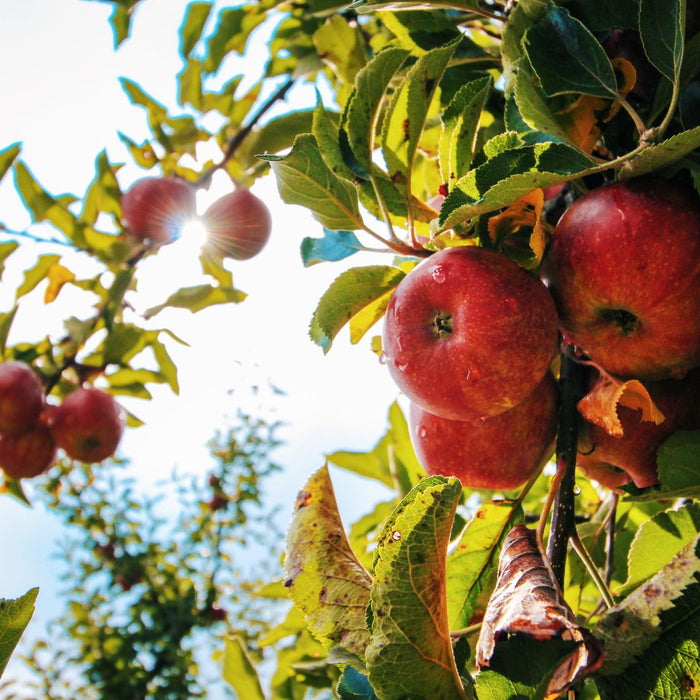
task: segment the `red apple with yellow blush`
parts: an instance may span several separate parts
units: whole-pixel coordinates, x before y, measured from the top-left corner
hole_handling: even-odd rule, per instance
[[[47,425],[39,419],[34,426],[27,431],[17,434],[0,434],[0,466],[7,476],[15,479],[35,477],[47,471],[55,462],[57,450],[55,443]]]
[[[611,374],[649,380],[683,376],[688,370],[700,364],[700,205],[696,195],[678,185],[657,179],[642,179],[606,185],[591,191],[568,208],[556,226],[545,266],[548,284],[557,305],[563,334],[588,357]]]
[[[522,486],[535,474],[552,455],[557,428],[557,387],[553,376],[548,371],[543,381],[517,406],[496,416],[468,421],[459,421],[440,417],[426,412],[413,402],[409,409],[409,430],[414,448],[421,464],[430,475],[457,476],[465,487],[485,489],[508,490]]]
[[[390,374],[401,391],[412,401],[428,412],[447,418],[465,420],[497,415],[514,407],[533,391],[548,371],[557,347],[557,319],[554,304],[547,290],[538,278],[526,272],[501,252],[470,246],[444,249],[432,255],[413,269],[394,290],[386,312],[383,334],[383,350]]]
[[[37,420],[44,404],[43,388],[39,379],[32,369],[26,364],[18,361],[5,361],[0,364],[0,433],[7,434],[15,434],[23,432],[33,427]]]

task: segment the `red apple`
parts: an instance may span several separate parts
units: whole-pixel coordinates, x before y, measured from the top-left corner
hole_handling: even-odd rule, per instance
[[[670,183],[651,179],[615,183],[595,189],[574,203],[565,213],[556,226],[546,264],[549,287],[557,305],[563,334],[593,361],[612,374],[651,380],[682,376],[700,362],[700,207],[694,195]]]
[[[447,418],[467,420],[496,415],[516,406],[541,382],[550,365],[557,347],[557,317],[552,299],[540,280],[526,272],[502,253],[472,246],[447,248],[434,254],[414,268],[397,286],[388,304],[383,333],[383,350],[391,376],[407,397],[429,412]]]
[[[123,411],[111,395],[93,387],[87,387],[78,389],[66,397],[60,405],[54,409],[51,424],[51,431],[57,445],[63,449],[69,457],[85,462],[99,462],[113,455],[120,441],[125,424]]]
[[[56,456],[56,446],[48,427],[43,421],[39,420],[33,427],[26,431],[18,434],[0,434],[0,466],[7,476],[15,479],[35,477],[47,471],[54,463]]]
[[[33,427],[37,420],[44,404],[44,396],[42,386],[36,374],[27,364],[16,361],[8,361],[0,363],[0,433],[15,434],[23,432]]]
[[[658,483],[657,462],[656,457],[658,449],[665,440],[678,430],[700,428],[700,370],[696,370],[681,380],[669,379],[645,384],[653,401],[665,416],[665,420],[659,424],[641,420],[641,411],[618,405],[618,415],[622,424],[624,434],[620,437],[612,437],[601,427],[584,421],[581,425],[577,465],[583,473],[609,488],[616,488],[631,481],[641,489]]]
[[[428,473],[458,477],[465,487],[488,489],[509,490],[523,485],[551,457],[557,428],[557,387],[553,376],[548,371],[540,385],[515,407],[496,416],[468,421],[451,420],[431,414],[412,402],[409,411],[409,427],[412,443],[420,462]]]
[[[195,188],[184,180],[171,177],[149,177],[136,181],[122,196],[122,217],[124,225],[130,233],[140,240],[149,242],[155,245],[170,243],[178,237],[183,224],[196,215]]]
[[[202,218],[207,234],[207,246],[223,256],[227,256],[237,260],[244,260],[252,258],[260,252],[266,244],[271,234],[272,221],[270,213],[264,202],[247,189],[239,188],[217,200],[209,206]]]

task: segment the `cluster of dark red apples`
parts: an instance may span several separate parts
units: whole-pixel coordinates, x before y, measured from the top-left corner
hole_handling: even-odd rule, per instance
[[[155,247],[170,243],[177,239],[184,224],[196,218],[196,187],[189,182],[173,177],[146,177],[135,182],[122,196],[122,221],[129,234],[146,246]],[[201,217],[207,236],[205,247],[210,252],[222,257],[244,260],[254,257],[262,250],[269,238],[271,230],[271,216],[265,204],[246,188],[239,188],[213,202]]]
[[[406,276],[392,295],[385,318],[383,349],[392,378],[410,401],[409,428],[417,456],[429,474],[454,475],[471,488],[509,490],[525,484],[551,456],[557,429],[557,385],[550,370],[562,337],[566,350],[593,368],[592,374],[641,380],[665,418],[659,425],[642,419],[642,411],[618,407],[623,436],[612,436],[601,427],[581,420],[578,467],[605,486],[615,488],[632,481],[640,489],[658,483],[656,456],[659,445],[677,430],[700,428],[700,363],[700,206],[694,193],[656,178],[608,184],[591,191],[571,205],[556,225],[540,278],[522,269],[502,253],[474,246],[451,247],[431,255]]]
[[[47,471],[55,463],[58,448],[62,448],[68,457],[87,463],[99,462],[114,455],[124,431],[124,413],[112,396],[96,388],[88,386],[78,388],[72,392],[58,405],[47,403],[41,381],[29,365],[18,361],[0,362],[0,467],[7,476],[15,479],[35,477]]]

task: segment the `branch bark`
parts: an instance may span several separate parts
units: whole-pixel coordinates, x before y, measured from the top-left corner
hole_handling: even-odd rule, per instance
[[[555,498],[547,550],[552,569],[559,585],[563,587],[567,548],[570,536],[575,532],[575,470],[577,453],[579,416],[577,406],[580,399],[586,394],[587,368],[576,361],[566,351],[561,354],[561,366],[559,384],[558,432],[556,450],[557,472],[562,475],[561,482]]]

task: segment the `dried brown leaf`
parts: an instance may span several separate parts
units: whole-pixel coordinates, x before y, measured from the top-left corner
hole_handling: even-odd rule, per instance
[[[476,663],[481,668],[488,667],[498,641],[510,635],[522,635],[531,639],[542,641],[557,639],[579,643],[578,647],[563,659],[549,682],[546,698],[555,698],[581,677],[595,670],[603,662],[603,653],[598,643],[585,628],[579,626],[572,611],[564,599],[558,586],[538,549],[534,531],[523,525],[516,525],[507,535],[501,552],[496,586],[487,606],[476,651]]]
[[[625,406],[633,410],[642,410],[642,421],[650,421],[657,425],[665,420],[664,414],[659,410],[644,385],[638,380],[623,381],[608,374],[601,373],[595,384],[591,389],[578,403],[578,409],[582,416],[588,421],[603,428],[608,434],[614,437],[621,437],[623,433],[623,427],[618,412],[618,406]]]

